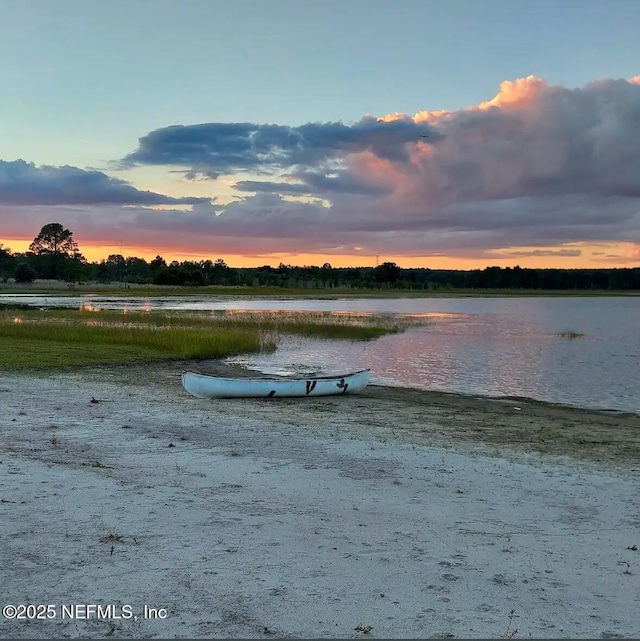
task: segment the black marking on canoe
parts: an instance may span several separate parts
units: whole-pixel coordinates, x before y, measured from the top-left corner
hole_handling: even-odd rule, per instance
[[[343,394],[346,393],[347,390],[349,385],[348,383],[345,383],[345,379],[343,377],[338,384],[337,382],[337,387],[341,389]]]
[[[275,396],[276,392],[276,390],[271,390],[268,395],[267,398],[271,398]]]
[[[312,381],[306,381],[306,394],[308,395],[312,391],[315,389],[317,383],[316,379]]]

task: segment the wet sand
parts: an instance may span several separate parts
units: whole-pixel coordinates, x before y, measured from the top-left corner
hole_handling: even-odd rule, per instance
[[[640,416],[569,408],[521,399],[495,399],[371,386],[360,395],[317,399],[199,400],[185,395],[178,380],[182,364],[97,369],[79,374],[0,377],[0,574],[3,604],[55,604],[55,620],[0,620],[0,637],[37,637],[355,637],[639,637],[640,590]],[[62,604],[111,604],[110,619],[62,617]],[[144,618],[143,605],[167,610],[166,620]],[[207,362],[200,371],[240,372]]]

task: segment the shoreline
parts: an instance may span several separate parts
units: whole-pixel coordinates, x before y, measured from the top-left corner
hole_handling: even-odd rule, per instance
[[[258,286],[212,285],[195,287],[158,285],[143,283],[124,283],[116,281],[111,283],[76,283],[70,284],[64,281],[45,281],[37,280],[32,284],[0,283],[0,295],[71,296],[114,296],[119,298],[154,296],[202,296],[243,298],[250,297],[271,298],[305,298],[309,299],[362,298],[471,298],[492,297],[617,297],[640,296],[640,290],[588,290],[501,289],[497,288],[475,289],[435,289],[431,290],[407,289],[359,289],[355,288],[333,289],[303,289],[272,286]]]
[[[640,418],[533,403],[372,386],[359,395],[303,399],[196,399],[183,392],[178,378],[184,362],[97,369],[74,373],[0,376],[0,537],[0,578],[6,603],[97,604],[131,605],[139,619],[0,621],[0,637],[101,637],[256,638],[266,636],[308,638],[497,638],[517,629],[517,638],[638,637],[637,596],[640,590],[640,517],[637,507],[640,464],[621,445],[640,433]],[[167,609],[167,620],[142,619],[142,605]],[[527,437],[533,431],[546,432],[548,445]],[[553,437],[552,430],[569,432],[566,438]]]
[[[427,446],[436,445],[480,451],[500,456],[528,454],[562,457],[602,466],[618,465],[640,472],[640,414],[621,410],[587,408],[523,397],[509,396],[498,397],[397,386],[370,384],[361,393],[343,398],[331,397],[308,399],[273,399],[265,405],[263,399],[219,399],[221,403],[242,404],[251,415],[262,412],[265,417],[277,418],[282,407],[292,408],[300,414],[299,421],[315,421],[319,412],[341,412],[345,425],[357,426],[371,413],[369,409],[374,406],[373,414],[393,416],[400,425],[386,426],[383,421],[375,420],[369,425],[347,430],[346,435]],[[187,370],[207,375],[227,377],[268,377],[238,364],[229,364],[216,360],[196,361],[164,361],[135,366],[122,366],[87,369],[81,376],[97,379],[104,375],[127,384],[160,386],[174,394],[184,394],[180,380],[181,372]]]

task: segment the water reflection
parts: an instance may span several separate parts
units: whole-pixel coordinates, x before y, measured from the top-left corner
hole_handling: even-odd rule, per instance
[[[289,374],[314,372],[329,373],[371,367],[374,381],[454,392],[534,397],[538,399],[584,406],[640,412],[640,333],[640,297],[582,298],[471,298],[377,299],[251,299],[236,297],[161,297],[149,299],[69,296],[59,297],[0,295],[0,302],[28,304],[35,307],[68,307],[93,309],[144,311],[159,310],[208,311],[214,315],[258,313],[271,310],[306,311],[338,318],[356,314],[365,318],[373,314],[400,315],[416,319],[416,325],[400,334],[390,335],[368,342],[328,341],[317,339],[283,338],[275,354],[238,358],[233,360],[267,372]],[[562,332],[582,333],[583,337],[572,340],[558,336]]]

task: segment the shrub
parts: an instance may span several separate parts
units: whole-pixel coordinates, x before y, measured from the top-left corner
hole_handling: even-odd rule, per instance
[[[37,276],[37,272],[32,266],[25,262],[20,262],[16,267],[14,275],[15,279],[17,283],[31,283],[35,280]]]

